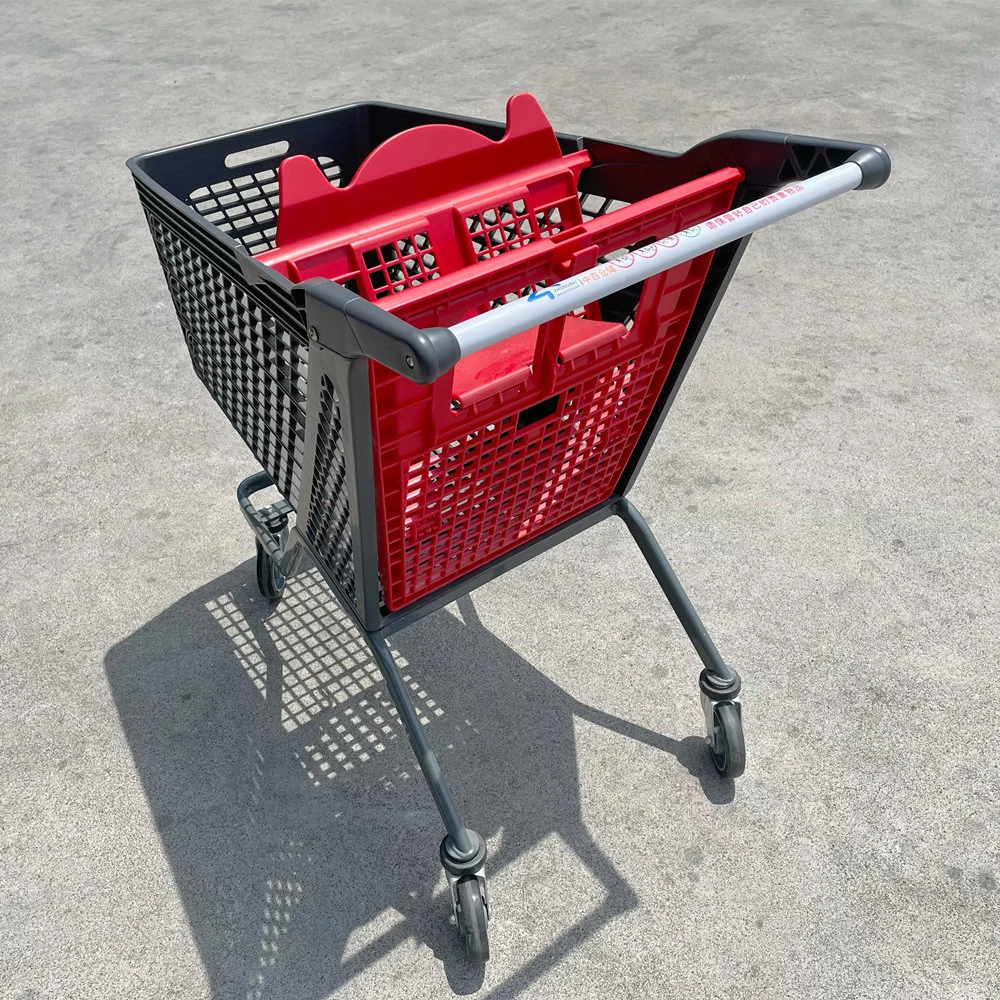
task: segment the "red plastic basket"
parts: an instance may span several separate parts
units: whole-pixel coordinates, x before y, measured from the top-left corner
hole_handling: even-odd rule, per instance
[[[419,385],[372,361],[370,371],[380,545],[379,566],[385,606],[396,611],[610,497],[649,417],[697,301],[712,255],[707,254],[646,281],[632,323],[604,322],[598,302],[470,356],[430,386]],[[456,125],[424,125],[395,135],[371,153],[346,188],[333,187],[313,159],[300,155],[283,160],[279,172],[279,210],[276,247],[257,257],[295,282],[318,276],[334,279],[420,328],[451,325],[524,294],[543,294],[546,285],[592,267],[608,255],[682,230],[728,209],[743,171],[728,167],[584,223],[577,187],[579,172],[591,162],[585,150],[565,155],[534,97],[520,95],[508,104],[508,129],[499,143]]]

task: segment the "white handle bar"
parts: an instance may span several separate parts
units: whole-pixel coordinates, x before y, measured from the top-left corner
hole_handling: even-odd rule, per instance
[[[803,181],[793,183],[756,201],[724,213],[682,232],[665,238],[492,310],[463,321],[451,327],[464,357],[703,254],[748,235],[760,229],[859,186],[863,178],[863,170],[856,162],[848,162]]]

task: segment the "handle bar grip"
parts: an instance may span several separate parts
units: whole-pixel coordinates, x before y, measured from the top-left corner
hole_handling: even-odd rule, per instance
[[[888,156],[876,146],[857,151],[844,164],[803,180],[791,183],[771,194],[708,220],[681,233],[674,234],[490,311],[460,322],[451,328],[463,357],[485,348],[708,252],[747,236],[764,227],[853,189],[879,186],[888,174]]]
[[[464,357],[724,245],[847,191],[878,187],[887,179],[891,165],[887,154],[880,147],[870,146],[856,151],[844,164],[787,186],[684,231],[566,279],[537,292],[451,326],[419,329],[328,279],[311,279],[298,286],[303,296],[311,338],[345,357],[367,356],[419,384],[431,384]]]

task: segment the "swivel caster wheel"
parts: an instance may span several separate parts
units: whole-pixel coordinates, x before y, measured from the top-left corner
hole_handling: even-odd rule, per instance
[[[458,932],[464,943],[468,960],[477,963],[484,963],[490,958],[490,950],[488,938],[488,916],[480,882],[475,875],[461,877],[456,886],[456,919]]]
[[[256,575],[258,587],[261,594],[268,601],[278,601],[283,595],[286,579],[279,570],[277,565],[264,549],[258,539],[256,546]]]
[[[745,747],[742,723],[739,710],[735,704],[729,702],[715,705],[713,711],[713,737],[711,747],[711,752],[714,765],[722,777],[736,779],[744,773],[745,765]]]

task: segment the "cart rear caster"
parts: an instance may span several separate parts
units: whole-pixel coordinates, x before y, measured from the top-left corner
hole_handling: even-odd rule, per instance
[[[242,511],[256,538],[256,577],[259,591],[266,600],[276,602],[282,597],[287,579],[296,573],[301,559],[302,551],[301,539],[296,536],[290,548],[288,520],[294,510],[287,500],[279,499],[268,506],[259,509],[253,505],[253,494],[275,486],[268,473],[260,472],[243,480],[237,488],[237,497]],[[267,544],[267,549],[261,541],[262,537]]]
[[[258,587],[261,594],[267,601],[276,601],[280,599],[284,591],[286,580],[285,576],[281,574],[276,563],[267,553],[258,539],[256,546],[256,575]]]
[[[451,922],[457,929],[466,951],[467,958],[474,963],[485,963],[490,957],[488,936],[489,906],[486,887],[485,866],[487,856],[486,843],[479,834],[471,830],[465,830],[472,850],[464,856],[458,853],[450,836],[445,837],[440,846],[440,856],[451,893],[452,911]]]
[[[745,747],[742,723],[741,680],[735,670],[722,664],[723,670],[716,672],[705,668],[699,677],[700,697],[706,725],[706,734],[715,768],[722,777],[733,779],[740,777],[745,770]]]
[[[473,875],[461,878],[455,887],[456,897],[456,922],[459,935],[463,941],[468,959],[475,963],[484,963],[491,957],[488,936],[488,915],[479,878]]]
[[[744,773],[745,765],[745,746],[741,715],[736,704],[729,702],[715,705],[713,712],[713,734],[711,748],[712,760],[721,777],[736,779]]]

